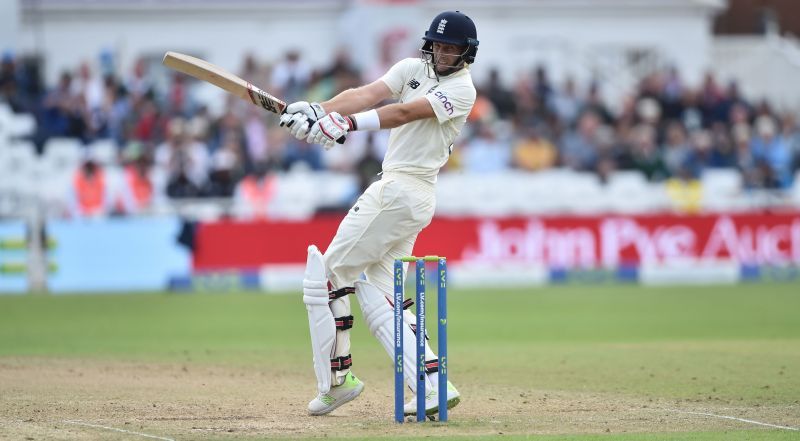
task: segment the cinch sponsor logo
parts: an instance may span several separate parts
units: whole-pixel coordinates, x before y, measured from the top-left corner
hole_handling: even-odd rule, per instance
[[[446,95],[440,91],[439,91],[434,94],[443,104],[445,109],[448,113],[449,115],[453,115],[454,109],[453,104],[449,101]]]

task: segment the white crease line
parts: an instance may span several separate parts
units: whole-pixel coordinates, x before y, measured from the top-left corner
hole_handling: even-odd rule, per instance
[[[699,412],[687,411],[676,409],[664,409],[664,410],[688,414],[706,416],[732,420],[753,424],[758,425],[781,429],[795,431],[800,431],[800,428],[797,428],[788,426],[784,426],[767,423],[751,420],[730,416],[713,414],[709,413]]]
[[[65,420],[64,423],[72,424],[90,427],[103,429],[136,435],[149,438],[157,439],[165,441],[175,441],[174,439],[141,433],[118,428],[86,423],[79,421]]]

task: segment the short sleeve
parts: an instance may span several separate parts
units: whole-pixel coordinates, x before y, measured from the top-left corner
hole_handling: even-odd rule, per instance
[[[452,119],[468,115],[472,108],[476,98],[476,92],[473,85],[465,82],[448,84],[438,88],[425,95],[432,107],[440,124]]]
[[[397,99],[400,95],[404,86],[405,86],[413,66],[415,59],[411,58],[407,58],[398,62],[390,68],[388,72],[381,77],[381,80],[388,86],[392,93],[393,98]]]

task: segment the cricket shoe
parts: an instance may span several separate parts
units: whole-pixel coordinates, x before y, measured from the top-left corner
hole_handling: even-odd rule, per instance
[[[360,395],[364,387],[364,383],[357,378],[352,372],[348,372],[342,384],[338,386],[331,387],[330,391],[325,394],[320,394],[308,404],[309,415],[324,415],[329,413]]]
[[[439,408],[438,391],[435,387],[434,390],[428,391],[426,395],[426,415],[434,415],[438,413]],[[447,383],[447,408],[451,409],[457,405],[460,401],[460,394],[449,380]],[[404,405],[404,416],[416,415],[417,405],[416,396],[415,396]]]

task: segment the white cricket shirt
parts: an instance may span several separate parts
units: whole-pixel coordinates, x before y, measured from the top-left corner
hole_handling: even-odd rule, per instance
[[[439,80],[429,78],[427,74],[428,68],[424,61],[418,58],[407,58],[396,63],[381,79],[390,89],[394,98],[401,102],[409,102],[424,96],[431,104],[437,117],[418,120],[391,129],[387,151],[382,166],[384,172],[398,172],[422,179],[432,184],[435,183],[440,168],[447,162],[455,139],[463,127],[476,99],[476,92],[468,69],[462,69]]]

